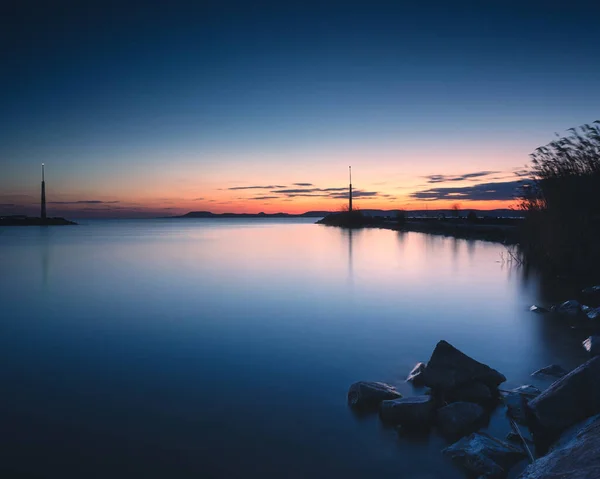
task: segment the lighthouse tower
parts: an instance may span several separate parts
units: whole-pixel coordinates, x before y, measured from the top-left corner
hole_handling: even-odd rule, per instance
[[[42,172],[41,193],[41,219],[44,220],[46,219],[46,203],[45,184],[44,165],[42,162]]]
[[[349,166],[349,210],[351,213],[352,209],[352,192],[351,173],[351,166]]]

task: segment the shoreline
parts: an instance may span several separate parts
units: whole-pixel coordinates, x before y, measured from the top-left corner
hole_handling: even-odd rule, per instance
[[[376,218],[369,218],[368,222],[353,224],[345,224],[344,222],[332,221],[326,217],[316,222],[316,224],[352,229],[367,228],[375,228],[403,232],[416,232],[462,239],[487,241],[510,245],[518,244],[518,220],[500,220],[496,222],[484,222],[474,223],[461,220],[414,219],[407,219],[403,224],[396,221]]]
[[[517,226],[513,225],[473,224],[455,224],[443,222],[409,221],[402,225],[389,222],[389,224],[373,225],[372,227],[404,232],[416,232],[462,239],[487,241],[510,245],[518,244],[517,231]]]

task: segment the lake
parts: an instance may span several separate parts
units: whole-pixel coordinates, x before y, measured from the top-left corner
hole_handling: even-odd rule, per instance
[[[529,305],[564,300],[564,291],[545,284],[535,273],[526,273],[508,260],[504,246],[498,244],[376,229],[349,231],[313,224],[316,219],[81,220],[81,226],[0,228],[0,377],[2,388],[0,415],[0,477],[47,478],[161,478],[334,477],[463,478],[439,452],[447,444],[435,434],[412,441],[383,426],[376,416],[356,416],[346,405],[347,386],[358,380],[379,380],[395,384],[405,396],[413,393],[403,380],[417,361],[427,361],[441,338],[508,376],[507,387],[525,384],[547,385],[530,377],[530,372],[555,362],[570,369],[586,359],[580,342],[588,335],[560,321],[529,312]],[[502,437],[510,430],[499,409],[491,420],[490,431]]]

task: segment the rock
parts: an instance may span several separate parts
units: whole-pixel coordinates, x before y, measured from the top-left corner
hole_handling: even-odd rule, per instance
[[[571,431],[556,444],[547,455],[538,459],[532,464],[520,475],[518,479],[535,479],[558,478],[581,479],[593,479],[599,477],[600,465],[600,416],[596,416],[577,427],[577,431],[574,435]]]
[[[598,308],[589,309],[586,313],[587,317],[590,319],[596,319],[600,317],[600,307],[596,307]]]
[[[541,313],[546,313],[551,312],[546,308],[535,305],[533,305],[530,307],[530,311],[532,312]]]
[[[589,352],[592,357],[600,355],[600,336],[590,336],[582,343],[583,347]]]
[[[491,404],[497,396],[497,390],[492,391],[488,386],[480,382],[476,382],[470,384],[464,385],[447,392],[444,396],[444,399],[450,402],[455,402],[462,401],[487,405]]]
[[[588,294],[600,293],[600,285],[597,285],[586,288],[584,288],[581,293]]]
[[[511,393],[504,397],[504,401],[506,405],[507,409],[507,415],[518,423],[523,425],[527,424],[527,420],[525,411],[527,400],[525,396],[518,394]]]
[[[441,392],[455,389],[459,386],[480,381],[490,387],[495,388],[507,379],[502,374],[486,365],[475,360],[466,355],[451,345],[447,342],[442,340],[437,345],[423,373],[425,385],[431,387],[434,391]]]
[[[468,402],[456,402],[440,408],[437,412],[437,419],[436,423],[438,428],[442,434],[447,437],[456,438],[476,431],[485,421],[486,413],[484,409],[477,404]]]
[[[469,436],[465,437],[442,451],[445,455],[450,457],[453,461],[462,467],[469,473],[476,476],[487,478],[497,478],[504,477],[511,467],[526,457],[526,453],[520,448],[484,433],[474,433]]]
[[[411,371],[406,380],[407,382],[411,382],[413,385],[418,387],[422,386],[424,381],[423,372],[426,367],[426,363],[418,362]]]
[[[512,431],[506,435],[506,441],[513,443],[519,447],[522,447],[522,442],[521,437],[520,435]],[[523,437],[530,447],[533,446],[533,440],[529,437],[525,435],[523,435]]]
[[[540,369],[530,375],[534,377],[539,376],[550,376],[558,378],[565,376],[569,372],[563,368],[558,365],[554,364]]]
[[[541,391],[533,386],[529,385],[521,386],[510,391],[504,398],[504,402],[507,407],[507,415],[520,424],[527,424],[527,419],[525,410],[528,401],[541,394]]]
[[[348,392],[348,404],[352,407],[362,409],[377,409],[380,403],[385,400],[401,398],[402,396],[394,387],[382,382],[368,382],[360,381],[351,385]]]
[[[422,429],[430,426],[435,406],[435,401],[431,396],[426,395],[383,401],[380,406],[380,417],[383,422],[390,424],[398,424],[410,429]]]
[[[559,433],[582,420],[600,413],[600,356],[596,356],[553,383],[550,387],[528,403],[527,412],[531,430],[538,445],[538,437],[546,443],[557,437]],[[541,444],[540,448],[544,451],[546,444]]]
[[[536,387],[532,385],[523,385],[509,391],[508,392],[521,394],[532,398],[538,396],[542,391]]]
[[[575,315],[579,313],[581,309],[581,306],[579,302],[575,300],[567,300],[561,304],[553,307],[552,310],[554,312],[564,314]]]

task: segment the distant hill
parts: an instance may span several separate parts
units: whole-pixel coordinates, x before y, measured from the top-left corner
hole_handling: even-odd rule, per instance
[[[205,211],[200,211],[196,212],[190,212],[184,215],[174,217],[177,218],[283,218],[306,217],[323,217],[330,213],[326,211],[311,211],[300,214],[276,213],[268,214],[263,212],[255,214],[243,213],[224,213],[218,214]]]
[[[310,217],[321,218],[333,212],[325,211],[310,211],[300,214],[278,213],[267,214],[262,212],[257,214],[241,213],[223,213],[219,214],[206,211],[199,211],[195,212],[190,212],[181,216],[176,216],[173,218],[287,218]],[[523,213],[518,210],[505,209],[483,210],[466,208],[459,211],[459,216],[465,216],[471,211],[475,212],[479,217],[487,216],[509,218],[522,217]],[[439,215],[444,215],[448,217],[454,216],[456,212],[450,209],[430,210],[406,210],[406,215],[410,217],[435,217]],[[362,213],[369,216],[395,216],[399,210],[360,209]]]

